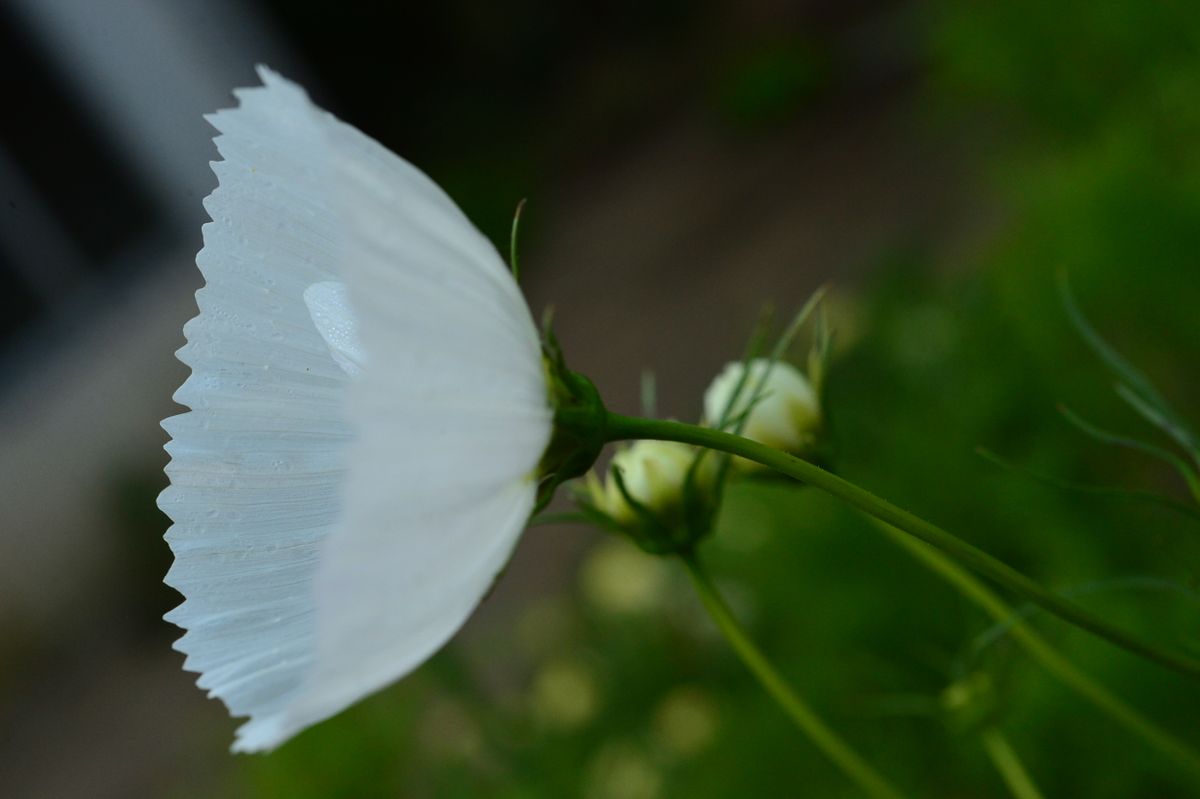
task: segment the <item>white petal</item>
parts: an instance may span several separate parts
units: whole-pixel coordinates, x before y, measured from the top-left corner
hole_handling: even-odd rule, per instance
[[[267,749],[413,669],[452,636],[482,597],[511,552],[534,501],[532,474],[549,438],[551,422],[536,333],[523,299],[494,249],[429,178],[376,143],[311,105],[302,89],[263,69],[264,87],[237,91],[241,106],[212,115],[224,161],[213,165],[221,184],[205,203],[212,217],[198,261],[208,284],[197,295],[201,313],[184,328],[189,341],[179,355],[194,371],[176,396],[193,411],[168,420],[171,483],[159,503],[175,523],[167,535],[177,559],[166,580],[187,598],[168,618],[189,630],[176,646],[189,655],[184,667],[202,672],[199,684],[225,701],[234,715],[250,715],[234,748]]]
[[[351,414],[364,434],[352,445],[345,520],[326,541],[317,581],[317,662],[309,679],[283,714],[239,730],[239,747],[253,749],[287,736],[402,676],[435,652],[464,622],[508,559],[536,498],[533,472],[548,441],[551,421],[536,332],[526,306],[495,250],[478,234],[445,238],[443,206],[422,207],[426,193],[395,189],[422,176],[408,165],[351,128],[341,126],[333,140],[339,158],[338,191],[347,218],[346,274],[369,368],[352,389]]]
[[[304,292],[303,297],[316,328],[328,346],[332,357],[351,378],[361,373],[364,356],[356,317],[351,308],[348,291],[343,283],[332,281],[325,281],[309,286]]]
[[[177,557],[165,580],[187,599],[166,617],[188,631],[175,646],[188,655],[184,667],[202,673],[199,684],[224,701],[235,715],[259,714],[282,704],[310,667],[316,622],[308,588],[316,572],[319,544],[340,514],[345,449],[352,435],[343,409],[348,376],[335,362],[302,300],[305,287],[337,276],[341,232],[325,182],[313,166],[320,143],[302,93],[286,87],[241,91],[242,108],[212,115],[224,161],[213,164],[221,185],[204,202],[213,220],[204,227],[205,246],[196,258],[207,284],[196,294],[200,314],[185,326],[187,342],[178,355],[193,371],[175,396],[192,411],[167,420],[170,484],[158,503],[174,523],[167,537]]]

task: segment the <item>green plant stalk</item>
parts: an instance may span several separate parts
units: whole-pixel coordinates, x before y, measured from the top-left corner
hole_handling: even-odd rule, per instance
[[[940,528],[815,465],[754,441],[718,430],[672,421],[643,419],[610,413],[606,414],[605,438],[608,442],[629,439],[659,439],[695,445],[743,457],[822,490],[924,542],[937,547],[968,567],[1059,617],[1128,651],[1193,678],[1200,678],[1200,661],[1183,654],[1162,649],[1122,631],[1066,599],[1046,589],[1032,579],[985,552]]]
[[[878,799],[900,799],[901,795],[819,717],[796,693],[749,638],[739,624],[694,553],[681,553],[680,556],[690,576],[703,605],[734,651],[765,689],[816,747],[832,761],[867,794]]]
[[[1025,769],[1017,755],[998,728],[990,725],[981,732],[983,746],[990,759],[1016,799],[1043,799],[1042,795]]]
[[[1035,660],[1067,687],[1089,701],[1116,721],[1182,766],[1196,778],[1200,778],[1200,755],[1151,721],[1082,671],[1054,648],[1011,608],[984,584],[941,552],[905,534],[888,524],[880,522],[876,525],[890,538],[947,581],[999,623],[1009,625],[1009,634]]]

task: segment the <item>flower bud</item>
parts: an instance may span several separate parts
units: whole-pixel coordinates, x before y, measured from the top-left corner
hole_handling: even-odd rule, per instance
[[[705,417],[710,425],[716,426],[722,418],[728,420],[724,427],[730,430],[742,415],[747,414],[740,430],[741,435],[773,448],[795,454],[809,453],[813,448],[821,422],[821,412],[816,392],[802,373],[790,364],[780,361],[772,362],[762,358],[749,361],[747,376],[743,379],[748,364],[741,362],[731,362],[711,383],[704,396]],[[740,383],[741,387],[733,407],[728,407]]]
[[[969,674],[946,688],[942,693],[939,699],[944,721],[951,730],[960,733],[973,732],[993,723],[1001,707],[998,687],[990,675],[980,670]]]
[[[617,478],[611,475],[603,484],[594,472],[588,474],[586,484],[586,497],[592,506],[620,524],[633,523],[639,514],[627,499],[626,495],[655,516],[672,517],[683,503],[683,491],[688,472],[696,456],[695,448],[683,444],[653,440],[637,440],[631,445],[618,451],[612,458],[610,470],[619,471],[624,493]]]

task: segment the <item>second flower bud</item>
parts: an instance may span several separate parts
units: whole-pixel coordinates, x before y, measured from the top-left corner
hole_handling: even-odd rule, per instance
[[[613,457],[604,481],[593,471],[587,475],[580,498],[592,512],[605,516],[611,526],[625,532],[644,549],[656,552],[674,551],[689,545],[707,532],[714,500],[715,457],[688,445],[656,440],[638,440],[618,451]]]
[[[789,363],[759,358],[748,362],[731,362],[711,383],[704,396],[705,417],[709,425],[734,432],[773,448],[802,457],[812,456],[823,419],[817,392],[803,373]],[[739,458],[733,461],[742,468],[757,469],[757,465]]]

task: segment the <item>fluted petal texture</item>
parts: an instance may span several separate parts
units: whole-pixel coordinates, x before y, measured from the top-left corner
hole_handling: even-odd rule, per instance
[[[207,283],[196,295],[200,313],[185,326],[187,342],[178,355],[193,371],[174,397],[192,410],[167,420],[170,484],[158,502],[174,523],[166,536],[176,557],[166,579],[186,600],[166,617],[188,631],[177,643],[200,685],[248,720],[238,731],[235,750],[266,750],[411,671],[444,644],[464,622],[504,566],[534,504],[536,467],[550,437],[551,418],[536,331],[524,300],[497,253],[441,190],[414,167],[312,104],[301,88],[262,68],[263,86],[234,92],[241,104],[208,117],[217,130],[219,187],[204,201],[211,218],[197,262]]]

